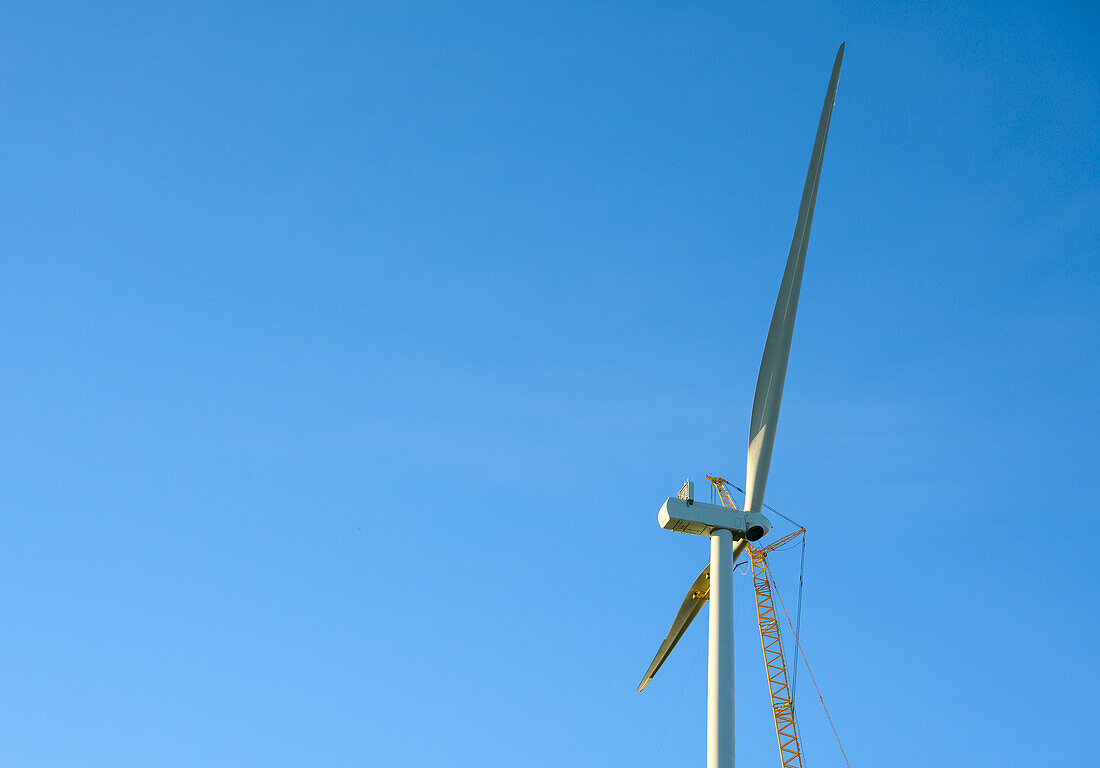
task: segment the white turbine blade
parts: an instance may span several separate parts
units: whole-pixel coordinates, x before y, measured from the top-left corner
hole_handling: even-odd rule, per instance
[[[824,151],[844,48],[843,42],[836,55],[815,140],[792,243],[774,310],[758,376],[750,423],[744,510],[754,512],[761,512],[773,447],[788,361],[806,254]]]
[[[710,592],[710,567],[709,562],[689,589],[667,635],[650,665],[637,690],[642,691],[655,675],[687,629],[709,598]],[[747,543],[743,538],[733,542],[733,560],[735,567]]]
[[[693,620],[709,598],[710,586],[709,562],[689,589],[667,635],[638,687],[638,691],[642,691],[654,676]]]

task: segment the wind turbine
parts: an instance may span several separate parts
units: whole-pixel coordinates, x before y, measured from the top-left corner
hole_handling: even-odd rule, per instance
[[[750,420],[744,510],[693,501],[693,485],[689,480],[676,498],[668,498],[658,513],[658,523],[665,529],[710,537],[710,563],[693,583],[667,635],[637,689],[644,689],[709,598],[709,619],[707,741],[707,768],[734,768],[733,568],[748,543],[766,536],[771,524],[761,512],[774,441],[823,157],[844,48],[843,42],[838,49],[830,78],[809,165],[794,234],[761,361]]]

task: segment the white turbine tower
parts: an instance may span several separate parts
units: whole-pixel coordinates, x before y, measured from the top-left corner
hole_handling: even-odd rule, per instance
[[[688,481],[676,498],[668,498],[657,515],[661,528],[711,537],[710,562],[691,587],[665,639],[637,689],[641,691],[653,677],[709,597],[709,634],[707,748],[707,768],[734,768],[733,566],[748,542],[758,540],[770,531],[770,524],[761,512],[778,418],[818,184],[844,47],[842,42],[835,59],[815,139],[793,239],[763,353],[750,420],[744,510],[693,501],[693,485]]]

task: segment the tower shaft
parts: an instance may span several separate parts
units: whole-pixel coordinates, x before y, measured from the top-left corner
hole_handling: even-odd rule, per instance
[[[734,700],[733,571],[735,561],[745,547],[745,539],[739,538],[735,546],[732,532],[725,529],[715,529],[711,536],[708,679],[707,768],[734,768],[735,746]]]

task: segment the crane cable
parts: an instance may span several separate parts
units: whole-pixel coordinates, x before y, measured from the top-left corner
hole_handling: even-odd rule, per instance
[[[798,665],[798,656],[801,649],[798,640],[800,630],[803,601],[804,570],[805,560],[805,526],[796,522],[766,502],[762,502],[762,506],[785,520],[796,527],[804,530],[801,539],[801,555],[796,626],[792,628],[796,643],[796,650],[790,689],[792,708],[792,716],[796,721],[797,728],[797,716],[794,710]],[[725,484],[731,486],[744,496],[746,491],[735,484],[725,481]],[[712,483],[711,492],[711,502],[715,503],[715,487]],[[792,547],[788,546],[774,551],[781,551]]]
[[[797,639],[800,633],[803,591],[803,582],[805,559],[806,543],[805,532],[803,532],[801,544],[801,560],[799,578],[799,586],[794,633],[796,640],[796,645],[791,688],[791,695],[792,707],[795,701],[797,677],[799,649],[797,643]]]
[[[707,635],[703,635],[693,660],[678,697],[670,715],[664,731],[658,745],[651,762],[649,768],[653,768],[656,763],[662,748],[664,744],[687,687],[695,668],[702,650],[706,643]]]
[[[806,527],[794,521],[767,503],[762,503],[762,506],[773,512],[781,517],[785,520],[793,525],[797,528],[803,528]],[[740,492],[744,496],[745,492],[742,488],[730,482],[726,481],[726,484]],[[713,487],[712,489],[712,502],[713,500]]]
[[[806,540],[805,535],[805,527],[785,515],[766,502],[762,502],[762,506],[798,528],[803,528],[803,533],[801,539],[801,556],[798,593],[796,626],[792,628],[796,642],[796,648],[791,687],[791,696],[792,708],[795,699],[798,665],[798,655],[801,649],[798,643],[802,613],[805,555]],[[735,484],[726,482],[744,495],[745,491]],[[714,500],[714,490],[712,486],[712,503]],[[781,551],[791,547],[786,547],[777,551]]]
[[[809,673],[845,762],[851,768],[845,752],[809,665],[799,639],[803,599],[805,555],[805,527],[790,518],[766,502],[762,502],[762,506],[803,531],[802,536],[796,625],[792,625],[781,596],[766,562],[764,564],[766,573],[783,610],[786,620],[792,631],[796,644],[796,648],[790,695],[792,714],[797,726],[797,717],[794,707],[798,666],[798,656],[800,652]],[[725,480],[725,483],[745,495],[744,489]],[[715,503],[715,487],[712,483],[711,494],[711,502]],[[792,548],[788,546],[776,551]]]
[[[801,651],[803,662],[806,666],[825,713],[846,765],[851,768],[847,756],[823,698],[819,687],[813,674],[804,651],[801,646],[798,636],[795,634],[796,647]],[[794,628],[792,624],[769,568],[766,559],[763,564],[773,590],[780,603],[788,624],[794,633]]]

